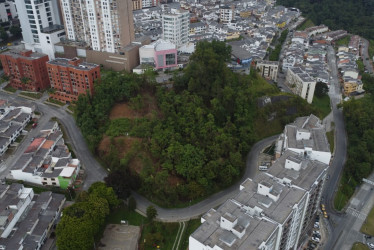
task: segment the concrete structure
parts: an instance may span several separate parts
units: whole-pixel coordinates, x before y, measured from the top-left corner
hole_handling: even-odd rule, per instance
[[[18,16],[17,10],[13,1],[7,0],[1,0],[0,3],[0,22],[6,22],[10,21],[14,18],[17,18]]]
[[[125,70],[130,72],[134,68],[139,64],[139,49],[142,45],[149,44],[151,41],[149,37],[140,37],[134,42],[122,49],[122,53],[115,53],[103,52],[91,50],[84,43],[69,41],[65,41],[55,45],[56,53],[56,57],[62,57],[71,59],[77,57],[89,63],[97,64],[101,66],[105,69],[109,69],[117,71]]]
[[[240,185],[240,192],[234,198],[227,201],[216,210],[211,208],[201,219],[202,224],[189,238],[189,249],[199,250],[216,249],[265,249],[269,250],[286,249],[298,249],[304,241],[304,236],[311,228],[318,208],[327,171],[328,165],[317,160],[313,160],[306,155],[296,153],[290,150],[286,150],[267,172],[259,174],[253,179],[248,179]],[[313,115],[308,118],[298,118],[295,123],[300,123],[304,121],[306,128],[318,124]]]
[[[0,185],[0,232],[2,233],[0,239],[0,249],[34,249],[39,250],[49,235],[59,216],[66,199],[63,194],[55,194],[51,192],[44,192],[35,196],[32,188],[26,188],[21,184],[14,183],[9,186],[5,185]]]
[[[175,68],[178,66],[177,61],[177,50],[175,45],[168,41],[162,40],[158,40],[148,45],[144,45],[139,49],[140,63],[141,64],[149,65],[153,67],[158,70],[158,69],[162,69],[162,70],[171,68]]]
[[[305,155],[312,160],[317,160],[325,164],[329,164],[331,159],[330,147],[326,136],[324,127],[322,125],[320,120],[314,115],[310,115],[309,117],[303,117],[297,118],[293,124],[286,125],[284,131],[279,140],[282,141],[282,146],[283,152],[289,150],[301,155]]]
[[[24,152],[24,153],[14,164],[11,169],[11,179],[24,181],[28,183],[44,186],[55,186],[64,189],[72,186],[79,173],[81,165],[79,159],[73,159],[62,137],[62,133],[59,129],[57,122],[50,121],[40,130],[40,134],[35,138]]]
[[[260,71],[261,76],[269,80],[277,81],[277,77],[278,73],[279,62],[269,61],[257,61],[256,68],[257,69],[261,70]]]
[[[99,249],[105,249],[130,250],[134,250],[138,249],[138,241],[141,235],[139,226],[111,224],[106,226],[103,237],[100,241],[106,246]]]
[[[230,23],[233,19],[234,21],[234,16],[235,12],[234,9],[228,6],[220,6],[219,11],[220,17],[219,15],[220,21],[220,22],[225,23]]]
[[[61,7],[64,20],[67,39],[80,42],[83,41],[94,50],[114,53],[120,52],[123,48],[135,40],[134,33],[132,9],[132,0],[115,0],[111,1],[107,0],[102,0],[98,1],[88,0],[84,2],[71,0],[61,0]]]
[[[189,25],[189,12],[182,10],[171,9],[170,11],[162,14],[162,24],[163,34],[162,36],[164,40],[168,40],[174,44],[178,47],[188,43]]]
[[[51,60],[54,58],[54,44],[58,42],[65,37],[65,32],[63,28],[59,12],[58,0],[44,1],[16,0],[15,1],[22,30],[23,41],[25,44],[25,48],[41,53],[47,54]]]
[[[80,94],[86,94],[87,92],[92,95],[94,91],[94,82],[100,79],[100,69],[99,65],[82,62],[79,58],[68,59],[64,58],[55,58],[57,59],[47,62],[47,67],[51,85],[54,91],[50,96],[51,97],[60,101],[65,102],[77,101]]]
[[[24,90],[37,91],[43,90],[49,87],[50,83],[46,66],[46,62],[49,60],[47,55],[38,53],[34,53],[30,50],[21,51],[15,50],[11,50],[0,54],[0,58],[5,74],[10,77],[10,85],[15,88]]]
[[[307,73],[300,68],[298,67],[292,67],[287,70],[287,73],[285,82],[292,91],[293,93],[298,95],[304,99],[306,99],[308,103],[312,103],[313,100],[316,83],[316,81]]]

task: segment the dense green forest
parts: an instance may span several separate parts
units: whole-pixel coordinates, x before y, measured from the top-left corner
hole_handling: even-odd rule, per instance
[[[367,92],[366,97],[356,100],[354,99],[343,104],[343,108],[347,134],[348,136],[348,158],[344,169],[339,192],[335,200],[335,207],[339,210],[343,208],[346,203],[353,194],[357,186],[362,182],[362,178],[366,178],[374,169],[374,118],[373,114],[374,106],[374,78],[368,74],[364,73],[362,79],[364,83],[364,88]]]
[[[278,0],[277,3],[288,7],[298,7],[303,13],[303,15],[311,19],[316,25],[324,24],[333,30],[340,29],[344,29],[353,34],[357,34],[370,39],[374,39],[374,1],[370,0]]]
[[[172,206],[179,202],[199,199],[230,185],[239,178],[245,166],[245,158],[253,143],[265,137],[281,132],[285,124],[291,122],[295,117],[317,112],[300,97],[290,96],[279,100],[276,105],[268,105],[259,109],[257,104],[259,97],[266,95],[281,95],[277,87],[265,81],[252,69],[250,75],[242,75],[234,73],[226,67],[226,62],[230,59],[231,49],[222,42],[198,42],[195,53],[191,56],[188,68],[174,76],[174,88],[170,89],[156,84],[150,71],[142,77],[126,73],[108,72],[104,74],[100,83],[95,86],[95,96],[79,96],[75,113],[77,122],[92,151],[101,159],[103,165],[112,171],[106,179],[107,184],[112,187],[120,198],[126,198],[129,194],[129,189],[137,189],[149,198],[166,206]],[[137,116],[110,117],[111,109],[115,103],[128,106],[122,108],[131,107],[131,112],[136,111]],[[155,107],[151,108],[152,98],[155,98]]]

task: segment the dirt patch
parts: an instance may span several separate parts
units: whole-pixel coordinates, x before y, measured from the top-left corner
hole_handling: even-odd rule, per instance
[[[160,116],[160,110],[158,109],[157,102],[155,97],[149,93],[146,92],[141,94],[141,100],[142,105],[139,105],[142,107],[137,110],[136,111],[133,107],[137,105],[135,105],[130,102],[123,102],[115,104],[110,113],[109,117],[112,121],[112,119],[123,118],[130,118],[130,119],[143,117],[152,118],[156,115],[156,116]]]
[[[134,171],[138,174],[140,174],[142,170],[143,166],[143,162],[141,158],[139,156],[135,156],[137,157],[134,157],[131,161],[129,165],[129,168],[133,171]]]
[[[181,178],[177,176],[171,175],[168,178],[168,182],[170,186],[174,187],[179,186],[179,185],[184,183],[184,180]]]
[[[140,138],[125,136],[114,137],[114,144],[117,149],[119,153],[119,157],[122,158],[130,151],[132,147],[135,142],[141,142],[141,138]],[[105,155],[105,154],[109,153],[110,146],[112,142],[111,141],[110,137],[105,135],[100,143],[98,147],[98,149],[101,155]]]

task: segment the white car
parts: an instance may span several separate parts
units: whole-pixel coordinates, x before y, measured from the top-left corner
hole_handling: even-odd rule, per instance
[[[314,229],[313,234],[317,234],[320,235],[320,231],[316,230],[315,231]]]
[[[374,244],[372,243],[367,243],[367,245],[368,245],[370,249],[374,249]]]
[[[314,228],[319,229],[319,225],[318,224],[314,224]]]
[[[320,242],[320,239],[315,237],[312,237],[312,241],[319,242]]]

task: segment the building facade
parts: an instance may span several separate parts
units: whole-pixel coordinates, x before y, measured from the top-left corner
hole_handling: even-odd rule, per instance
[[[60,18],[58,0],[44,1],[22,0],[15,0],[15,1],[22,30],[23,41],[25,44],[25,48],[38,52],[46,54],[52,59],[54,58],[54,49],[53,45],[65,37],[65,32]]]
[[[3,0],[1,1],[0,2],[0,22],[6,22],[10,21],[18,16],[17,11],[17,10],[13,1]]]
[[[142,0],[132,0],[132,8],[133,12],[134,10],[138,10],[142,9]]]
[[[256,65],[256,69],[259,69],[260,71],[261,76],[265,78],[270,80],[277,81],[278,70],[279,62],[269,61],[258,61]]]
[[[94,50],[113,53],[119,52],[127,45],[131,43],[135,39],[134,34],[133,16],[132,14],[133,4],[131,0],[112,0],[114,1],[104,0],[97,1],[91,0],[84,1],[66,0],[61,0],[61,5],[67,38],[70,40],[84,42]]]
[[[307,100],[308,103],[312,103],[313,100],[316,83],[316,81],[307,73],[300,68],[298,67],[288,68],[285,82],[294,94],[298,95],[304,99]]]
[[[225,23],[230,23],[233,19],[234,21],[234,12],[233,8],[232,8],[228,6],[221,6],[219,10],[220,16],[220,22]]]
[[[183,45],[188,43],[189,25],[189,12],[182,10],[171,9],[170,11],[162,14],[162,18],[163,38],[164,40],[168,40],[172,43],[179,47]]]
[[[177,60],[177,51],[176,46],[169,41],[159,40],[147,45],[142,46],[139,50],[140,64],[144,65],[148,65],[152,67],[157,70],[161,69],[162,70],[167,69],[174,68],[178,67]]]
[[[62,58],[55,58],[57,59],[47,62],[47,67],[52,89],[55,91],[49,96],[53,98],[63,102],[69,102],[78,100],[78,96],[81,94],[86,94],[87,92],[92,95],[94,91],[94,81],[100,79],[100,66],[95,64],[85,63],[77,58],[70,59]]]
[[[141,0],[142,4],[142,8],[148,8],[157,6],[159,4],[159,0]]]
[[[33,91],[38,91],[46,89],[50,86],[46,64],[49,60],[47,55],[38,53],[35,53],[30,50],[19,51],[17,50],[11,50],[0,54],[0,59],[3,66],[4,72],[10,78],[9,82],[12,87],[17,89]]]

